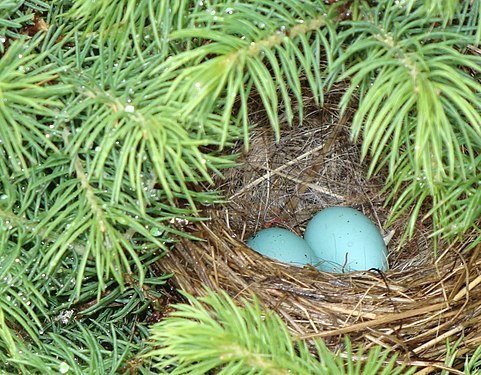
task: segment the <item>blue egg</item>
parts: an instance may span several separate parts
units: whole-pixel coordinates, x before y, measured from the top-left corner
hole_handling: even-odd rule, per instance
[[[304,265],[313,263],[316,259],[315,255],[305,240],[288,230],[281,228],[268,228],[260,231],[247,241],[247,245],[258,252],[264,255],[279,261],[302,267]]]
[[[321,263],[316,265],[318,269],[328,272],[345,272],[367,270],[374,268],[384,271],[388,270],[387,249],[381,234],[377,227],[373,224],[371,220],[362,213],[352,208],[346,207],[330,207],[319,212],[311,219],[306,228],[304,238],[318,258],[322,259]]]

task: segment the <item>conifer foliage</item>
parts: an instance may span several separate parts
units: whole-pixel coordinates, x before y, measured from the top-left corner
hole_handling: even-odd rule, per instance
[[[346,360],[338,353],[331,353],[320,339],[315,341],[314,355],[306,342],[300,340],[293,342],[287,329],[279,316],[269,311],[263,311],[255,297],[253,303],[242,301],[242,307],[237,306],[226,293],[215,294],[211,292],[199,301],[187,295],[193,305],[179,304],[170,318],[154,326],[152,330],[152,339],[154,344],[163,346],[153,348],[146,356],[154,358],[155,367],[162,371],[170,368],[172,374],[204,374],[213,371],[218,374],[297,374],[301,375],[320,374],[413,374],[415,369],[396,364],[397,356],[385,351],[381,354],[381,347],[376,347],[367,353],[353,353],[349,340],[345,340]]]
[[[178,236],[188,236],[177,223],[198,219],[198,208],[221,200],[220,193],[208,189],[214,175],[235,164],[234,156],[222,154],[223,148],[241,139],[248,147],[250,98],[255,94],[261,102],[276,133],[280,137],[278,114],[281,107],[290,123],[294,118],[294,105],[302,122],[302,90],[308,88],[320,106],[329,87],[339,80],[350,80],[350,88],[342,99],[341,110],[357,102],[358,110],[352,125],[352,137],[361,137],[364,155],[372,160],[371,174],[385,166],[390,170],[387,183],[397,213],[411,212],[411,231],[422,204],[428,202],[439,234],[452,237],[476,226],[480,213],[479,165],[481,125],[480,71],[481,5],[479,0],[381,1],[341,0],[337,2],[316,0],[176,1],[152,0],[3,0],[0,5],[0,361],[6,373],[150,373],[150,361],[162,358],[154,366],[173,371],[175,341],[156,330],[152,339],[167,341],[167,348],[141,357],[149,333],[146,322],[163,297],[159,289],[168,279],[153,272],[156,264]],[[302,342],[291,344],[277,317],[265,324],[255,320],[258,307],[245,305],[241,313],[225,301],[213,296],[207,302],[221,319],[226,310],[238,315],[246,336],[250,328],[283,331],[283,349],[295,356],[296,369],[307,368],[314,363]],[[252,342],[245,343],[246,358],[209,362],[211,357],[190,357],[188,367],[246,369],[245,373],[267,373],[264,366],[280,365],[251,356]],[[339,364],[319,341],[317,353],[336,369]],[[189,326],[189,319],[179,321],[174,317],[162,326],[166,333],[176,324]],[[186,305],[180,309],[188,319],[196,314]],[[204,307],[192,301],[201,315]],[[280,353],[279,364],[287,359]]]

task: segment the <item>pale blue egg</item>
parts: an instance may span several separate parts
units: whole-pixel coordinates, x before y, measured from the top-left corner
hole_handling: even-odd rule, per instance
[[[344,272],[366,270],[374,268],[384,271],[388,270],[387,249],[381,234],[377,227],[373,224],[371,220],[362,213],[352,208],[346,207],[330,207],[319,212],[311,219],[306,228],[304,238],[319,259],[323,260],[316,265],[319,270],[330,272]]]
[[[307,264],[312,264],[316,259],[315,255],[305,240],[287,229],[279,228],[268,228],[260,231],[247,241],[247,245],[258,252],[264,255],[279,261],[302,267]]]

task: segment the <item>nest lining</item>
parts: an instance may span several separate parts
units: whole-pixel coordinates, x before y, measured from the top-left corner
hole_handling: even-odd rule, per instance
[[[460,337],[464,337],[459,353],[470,353],[481,343],[481,295],[478,285],[481,281],[479,248],[466,250],[476,234],[466,234],[463,239],[451,244],[438,242],[440,256],[435,259],[429,222],[419,222],[413,237],[400,246],[400,239],[406,228],[407,219],[403,217],[384,232],[390,207],[384,207],[384,195],[380,192],[385,183],[382,175],[368,180],[366,163],[361,162],[359,145],[349,141],[348,115],[341,119],[327,102],[322,110],[311,105],[307,97],[306,106],[309,111],[304,124],[281,128],[281,139],[277,143],[271,129],[262,119],[254,119],[260,124],[251,132],[250,149],[241,156],[242,165],[228,170],[224,178],[213,188],[223,190],[228,201],[203,212],[210,221],[193,223],[184,228],[205,241],[182,239],[158,264],[165,271],[174,273],[173,280],[179,288],[195,295],[203,295],[206,287],[214,290],[225,289],[231,296],[248,298],[253,292],[264,305],[280,314],[294,335],[306,339],[321,337],[333,349],[342,349],[343,335],[348,334],[355,345],[381,345],[399,352],[403,361],[425,367],[427,372],[440,367],[446,356],[446,340],[455,341]],[[288,265],[266,258],[247,247],[244,241],[260,229],[271,226],[289,228],[301,236],[308,220],[319,210],[334,205],[350,206],[360,210],[378,224],[384,235],[392,237],[388,245],[390,270],[386,273],[370,272],[356,272],[345,274],[323,273],[310,266],[302,268]],[[240,145],[231,152],[243,152]]]

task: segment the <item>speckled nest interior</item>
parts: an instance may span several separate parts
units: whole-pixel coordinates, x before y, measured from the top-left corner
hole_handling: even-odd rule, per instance
[[[233,298],[257,296],[262,304],[280,314],[295,337],[307,338],[322,337],[331,348],[342,350],[344,335],[348,335],[355,345],[380,345],[399,352],[401,361],[418,365],[425,374],[440,369],[446,356],[446,339],[454,342],[463,336],[459,351],[461,365],[463,353],[471,353],[481,342],[481,278],[479,248],[470,247],[475,234],[468,234],[454,243],[438,242],[438,257],[434,256],[431,222],[419,220],[412,238],[401,243],[408,219],[404,216],[386,228],[390,206],[386,205],[382,172],[373,178],[367,179],[367,162],[361,161],[360,146],[349,139],[350,112],[341,119],[336,110],[340,92],[331,92],[322,108],[317,108],[309,97],[305,98],[305,121],[288,127],[284,120],[278,142],[261,110],[252,116],[253,125],[248,152],[241,143],[227,152],[241,153],[239,166],[227,170],[224,177],[208,188],[222,191],[227,201],[208,208],[201,214],[209,220],[187,224],[183,229],[203,240],[182,239],[158,264],[165,272],[174,272],[173,281],[177,287],[195,295],[204,295],[205,288],[226,290]],[[320,209],[334,205],[349,206],[362,211],[378,226],[384,236],[389,238],[389,272],[323,273],[308,265],[302,268],[284,264],[262,256],[245,245],[244,241],[260,229],[271,226],[284,227],[302,235],[308,220]]]

